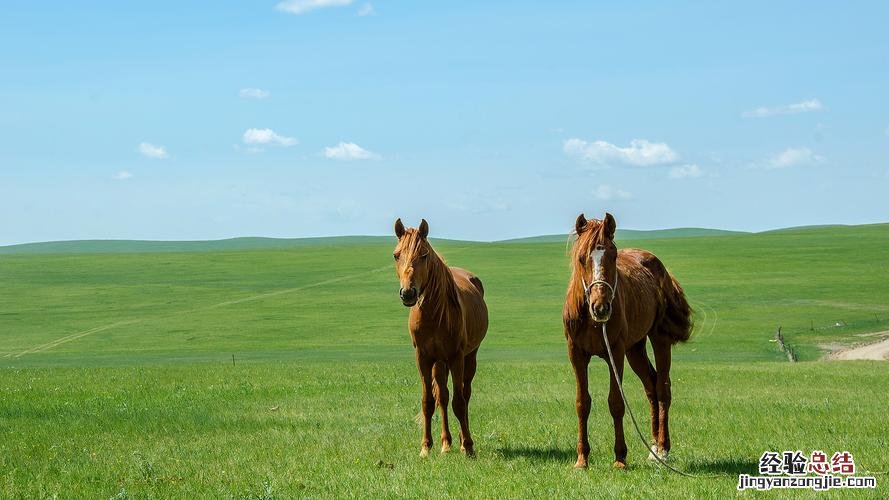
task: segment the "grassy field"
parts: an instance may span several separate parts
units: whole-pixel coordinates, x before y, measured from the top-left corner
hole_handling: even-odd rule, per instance
[[[698,474],[725,474],[721,478],[686,479],[647,464],[643,447],[629,434],[630,469],[611,471],[611,427],[605,400],[608,376],[604,362],[592,363],[591,469],[573,471],[575,431],[572,378],[559,317],[568,271],[564,240],[487,243],[440,241],[435,246],[451,263],[477,272],[485,284],[492,325],[482,347],[471,412],[478,457],[470,461],[457,454],[418,459],[420,431],[413,419],[419,408],[419,384],[391,260],[392,239],[364,238],[248,244],[142,245],[119,243],[105,254],[95,241],[75,252],[66,247],[0,250],[0,497],[227,496],[239,497],[452,495],[495,496],[731,496],[739,473],[754,473],[763,450],[851,450],[860,468],[889,470],[885,424],[889,370],[880,362],[822,362],[820,344],[862,342],[858,334],[889,329],[889,225],[797,229],[759,234],[706,234],[694,237],[627,238],[627,244],[655,251],[682,282],[698,315],[694,340],[674,350],[673,465]],[[805,362],[789,363],[770,340],[779,326]],[[637,379],[628,376],[627,391],[637,415],[644,418],[646,405]]]

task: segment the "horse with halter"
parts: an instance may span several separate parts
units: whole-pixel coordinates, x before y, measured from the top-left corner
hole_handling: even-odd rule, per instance
[[[617,249],[614,240],[616,222],[611,214],[606,213],[603,220],[587,220],[581,212],[575,223],[577,238],[571,253],[572,270],[563,310],[563,321],[569,356],[576,377],[576,407],[578,418],[577,468],[587,467],[590,448],[587,431],[591,400],[588,389],[588,365],[592,356],[602,357],[608,364],[606,336],[613,352],[615,377],[610,377],[608,403],[614,426],[614,467],[625,468],[627,451],[623,427],[624,407],[617,378],[622,379],[624,357],[641,380],[650,405],[652,444],[651,452],[666,460],[670,447],[669,426],[671,349],[674,344],[688,340],[692,329],[691,310],[681,287],[655,255],[641,249]],[[646,348],[647,339],[651,341],[655,365],[649,360]]]
[[[416,360],[422,385],[421,409],[423,426],[420,457],[427,456],[432,445],[431,420],[437,402],[441,411],[441,453],[449,452],[452,440],[448,424],[448,371],[451,375],[453,390],[453,410],[460,424],[461,450],[467,455],[474,455],[473,441],[470,433],[468,410],[476,367],[476,355],[488,328],[488,316],[482,284],[478,277],[466,270],[449,266],[433,249],[427,239],[429,228],[425,218],[417,229],[404,227],[399,218],[395,223],[395,234],[398,239],[393,255],[400,284],[399,295],[404,306],[410,308],[408,327],[416,353]]]

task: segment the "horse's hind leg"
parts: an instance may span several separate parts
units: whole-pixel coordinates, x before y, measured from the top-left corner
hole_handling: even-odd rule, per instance
[[[478,349],[466,355],[464,359],[464,374],[463,378],[464,382],[463,392],[467,407],[467,412],[472,392],[472,382],[476,372],[477,358],[476,360]]]
[[[655,447],[658,441],[659,421],[659,409],[656,388],[656,373],[655,369],[648,358],[646,350],[646,337],[638,342],[627,350],[626,357],[628,362],[633,370],[642,382],[647,397],[650,405],[650,418],[653,447]]]
[[[473,441],[471,435],[469,427],[468,410],[468,403],[464,389],[465,387],[464,377],[465,369],[465,357],[457,356],[450,364],[451,373],[453,385],[453,409],[461,427],[461,449],[466,455],[470,456],[474,455]]]
[[[478,348],[464,357],[463,386],[463,392],[466,408],[467,432],[468,436],[468,421],[469,405],[472,393],[472,383],[476,372],[477,360],[476,359]],[[465,442],[460,445],[463,451],[469,455],[474,455],[473,443],[471,438],[468,439],[468,449]]]
[[[442,426],[441,437],[442,446],[440,451],[443,453],[450,451],[452,437],[449,430],[448,417],[448,409],[449,395],[447,383],[448,371],[447,363],[438,360],[433,367],[433,376],[435,383],[435,391],[438,405],[440,409]]]
[[[658,454],[663,458],[666,458],[670,449],[669,420],[669,410],[671,402],[671,387],[670,376],[671,354],[671,344],[667,341],[656,341],[652,338],[652,344],[655,357],[655,361],[657,372],[656,391],[659,410],[659,423],[657,441]]]

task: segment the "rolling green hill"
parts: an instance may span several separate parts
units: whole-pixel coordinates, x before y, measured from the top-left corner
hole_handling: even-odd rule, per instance
[[[0,364],[129,363],[176,358],[211,360],[226,352],[259,359],[265,357],[303,359],[322,355],[336,357],[341,350],[366,345],[359,356],[364,359],[382,359],[403,348],[403,311],[392,291],[396,286],[391,267],[392,237],[356,237],[295,240],[228,240],[220,242],[180,243],[194,251],[178,252],[163,243],[106,243],[63,246],[72,253],[9,253],[0,258],[0,271],[6,292],[0,299]],[[729,361],[779,358],[768,340],[780,325],[807,358],[818,357],[817,345],[828,340],[854,340],[854,334],[875,328],[889,315],[885,300],[889,293],[889,271],[879,263],[889,260],[889,225],[868,225],[721,236],[668,237],[632,241],[632,245],[655,251],[684,285],[698,316],[697,341],[678,350],[679,355]],[[480,243],[440,240],[433,243],[451,263],[472,269],[483,278],[492,311],[492,335],[487,347],[506,356],[562,357],[560,311],[568,270],[564,241]],[[38,352],[20,354],[27,349],[96,328],[104,329]],[[354,325],[337,321],[344,304],[356,309]],[[272,245],[261,249],[239,249],[239,245]],[[346,343],[329,342],[332,335]]]
[[[118,240],[78,240],[28,243],[14,245],[0,246],[0,254],[41,253],[136,253],[230,251],[287,248],[307,246],[325,246],[379,243],[387,243],[392,241],[391,236],[337,236],[331,237],[286,238],[244,237],[216,240],[182,241]],[[617,229],[617,241],[653,240],[679,238],[731,236],[750,234],[746,232],[703,228],[676,228],[672,229],[646,230]],[[555,234],[510,239],[494,242],[501,243],[567,243],[569,236]],[[851,226],[835,225],[804,226],[766,231],[758,234],[804,232],[846,228]],[[442,242],[459,240],[433,239]]]
[[[284,238],[245,237],[217,240],[183,241],[115,240],[83,240],[40,242],[0,246],[0,255],[7,254],[42,253],[137,253],[230,251],[287,248],[307,246],[321,246],[387,243],[393,241],[391,236],[340,236],[334,237]],[[653,239],[746,234],[739,232],[697,228],[680,228],[674,229],[643,231],[618,229],[618,239],[625,240]],[[567,239],[568,235],[546,235],[533,237],[504,240],[498,243],[564,243]],[[459,240],[432,239],[441,242]]]

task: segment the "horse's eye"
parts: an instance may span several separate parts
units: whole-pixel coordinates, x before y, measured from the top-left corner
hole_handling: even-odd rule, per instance
[[[426,259],[428,257],[428,253],[425,253],[420,256],[421,259]]]

